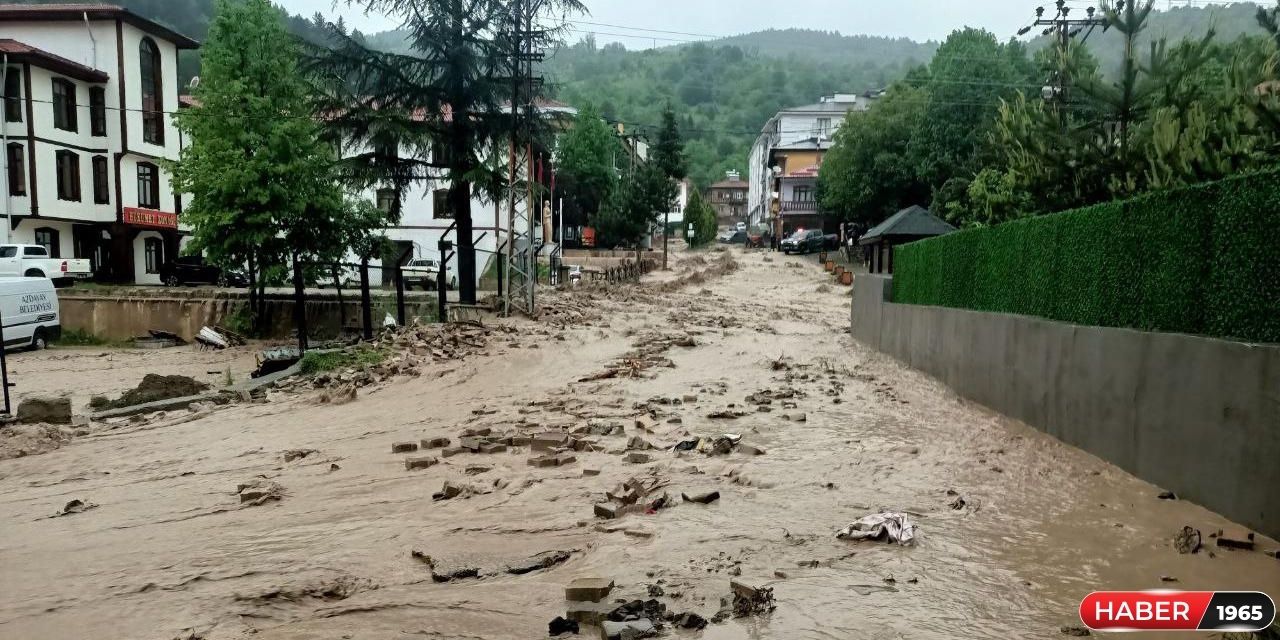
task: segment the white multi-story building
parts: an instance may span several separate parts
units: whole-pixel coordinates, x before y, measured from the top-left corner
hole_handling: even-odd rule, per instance
[[[797,226],[818,223],[820,213],[814,197],[818,172],[825,153],[832,145],[835,134],[850,111],[866,111],[879,93],[869,92],[865,94],[837,94],[822,97],[818,103],[781,110],[764,125],[750,152],[747,212],[752,225],[767,224],[777,232],[786,232]]]
[[[178,226],[182,200],[173,190],[163,161],[178,159],[182,144],[171,115],[179,106],[178,51],[199,47],[196,41],[114,5],[58,4],[54,5],[0,5],[0,65],[4,103],[0,131],[4,167],[1,191],[6,198],[2,212],[9,224],[0,224],[0,241],[43,244],[54,257],[88,258],[99,278],[120,282],[159,283],[159,265],[176,256],[181,242]]]

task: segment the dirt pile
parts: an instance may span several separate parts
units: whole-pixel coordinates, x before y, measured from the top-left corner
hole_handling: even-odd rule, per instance
[[[5,460],[39,454],[55,450],[72,440],[71,432],[55,425],[39,424],[37,425],[12,425],[0,429],[0,460]]]
[[[209,390],[210,386],[187,376],[179,375],[161,375],[148,373],[136,387],[126,392],[114,401],[97,396],[89,405],[96,410],[102,410],[128,407],[151,402],[197,395]]]

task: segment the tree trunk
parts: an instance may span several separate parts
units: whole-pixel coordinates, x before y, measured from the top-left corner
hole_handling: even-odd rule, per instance
[[[257,283],[260,275],[257,272],[257,263],[252,254],[249,254],[247,272],[248,282],[248,330],[251,335],[257,336],[257,322],[256,318],[257,304]]]
[[[456,179],[449,189],[449,200],[455,216],[456,228],[456,237],[457,273],[460,303],[465,304],[476,304],[476,257],[474,245],[473,224],[471,210],[470,183]],[[445,256],[441,256],[441,263],[443,268]]]
[[[340,334],[346,327],[346,313],[342,290],[341,273],[342,267],[341,263],[336,263],[333,267],[333,274],[339,309],[340,321]]]

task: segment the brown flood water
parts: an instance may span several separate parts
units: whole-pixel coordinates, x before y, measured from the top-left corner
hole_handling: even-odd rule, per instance
[[[1245,551],[1178,555],[1170,540],[1184,524],[1208,532],[1239,527],[1191,502],[1157,500],[1159,490],[1096,458],[959,399],[940,385],[854,343],[847,334],[848,289],[827,286],[811,260],[735,252],[739,271],[681,287],[654,284],[557,303],[588,314],[566,328],[522,322],[532,335],[494,340],[487,354],[449,365],[427,365],[420,376],[366,389],[349,405],[316,404],[316,392],[271,394],[270,402],[229,406],[199,420],[101,427],[50,453],[0,462],[0,639],[223,639],[544,638],[549,620],[564,613],[563,586],[577,575],[602,575],[616,580],[615,597],[641,598],[660,580],[668,609],[714,615],[736,567],[741,580],[775,588],[776,612],[667,636],[686,638],[1059,638],[1061,625],[1078,625],[1076,606],[1093,589],[1259,589],[1280,597],[1280,560]],[[543,470],[526,465],[527,451],[453,456],[426,470],[407,472],[391,443],[457,435],[466,427],[513,428],[518,422],[583,426],[591,416],[625,423],[626,437],[602,437],[602,445],[619,450],[632,434],[669,447],[687,434],[739,433],[766,456],[653,453],[652,464],[627,464],[616,452],[577,453],[577,464]],[[591,506],[627,477],[648,474],[664,478],[672,495],[717,489],[723,498],[710,505],[688,504],[606,523],[646,532],[650,537],[598,530]],[[915,513],[920,535],[912,548],[836,540],[836,529],[883,506]],[[674,366],[646,369],[642,377],[582,382],[655,334],[687,334],[698,344],[664,351]],[[523,575],[485,572],[548,550],[574,551],[564,564]],[[284,487],[282,500],[242,509],[235,485],[261,477]],[[438,584],[411,551],[420,550],[443,564],[471,564],[482,577]],[[653,435],[634,430],[635,403],[693,394],[698,401],[653,406],[662,415]],[[796,389],[798,406],[758,413],[743,398],[766,389]],[[446,479],[491,488],[496,478],[508,484],[489,493],[439,502],[431,500]],[[49,518],[73,497],[100,505],[84,513]],[[706,417],[732,403],[753,412],[732,421]],[[281,452],[302,447],[319,453],[285,464]],[[951,509],[948,488],[966,498],[965,509]],[[685,256],[672,279],[700,266]],[[475,476],[464,472],[470,464],[493,467]],[[582,468],[602,469],[598,477],[583,477]],[[1261,550],[1280,546],[1260,537]]]

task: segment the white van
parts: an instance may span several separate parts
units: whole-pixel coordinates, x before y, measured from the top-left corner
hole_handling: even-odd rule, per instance
[[[61,337],[59,301],[51,279],[35,277],[0,277],[0,319],[3,325],[3,340],[5,348],[18,347],[29,347],[33,349],[44,349],[49,342]]]

